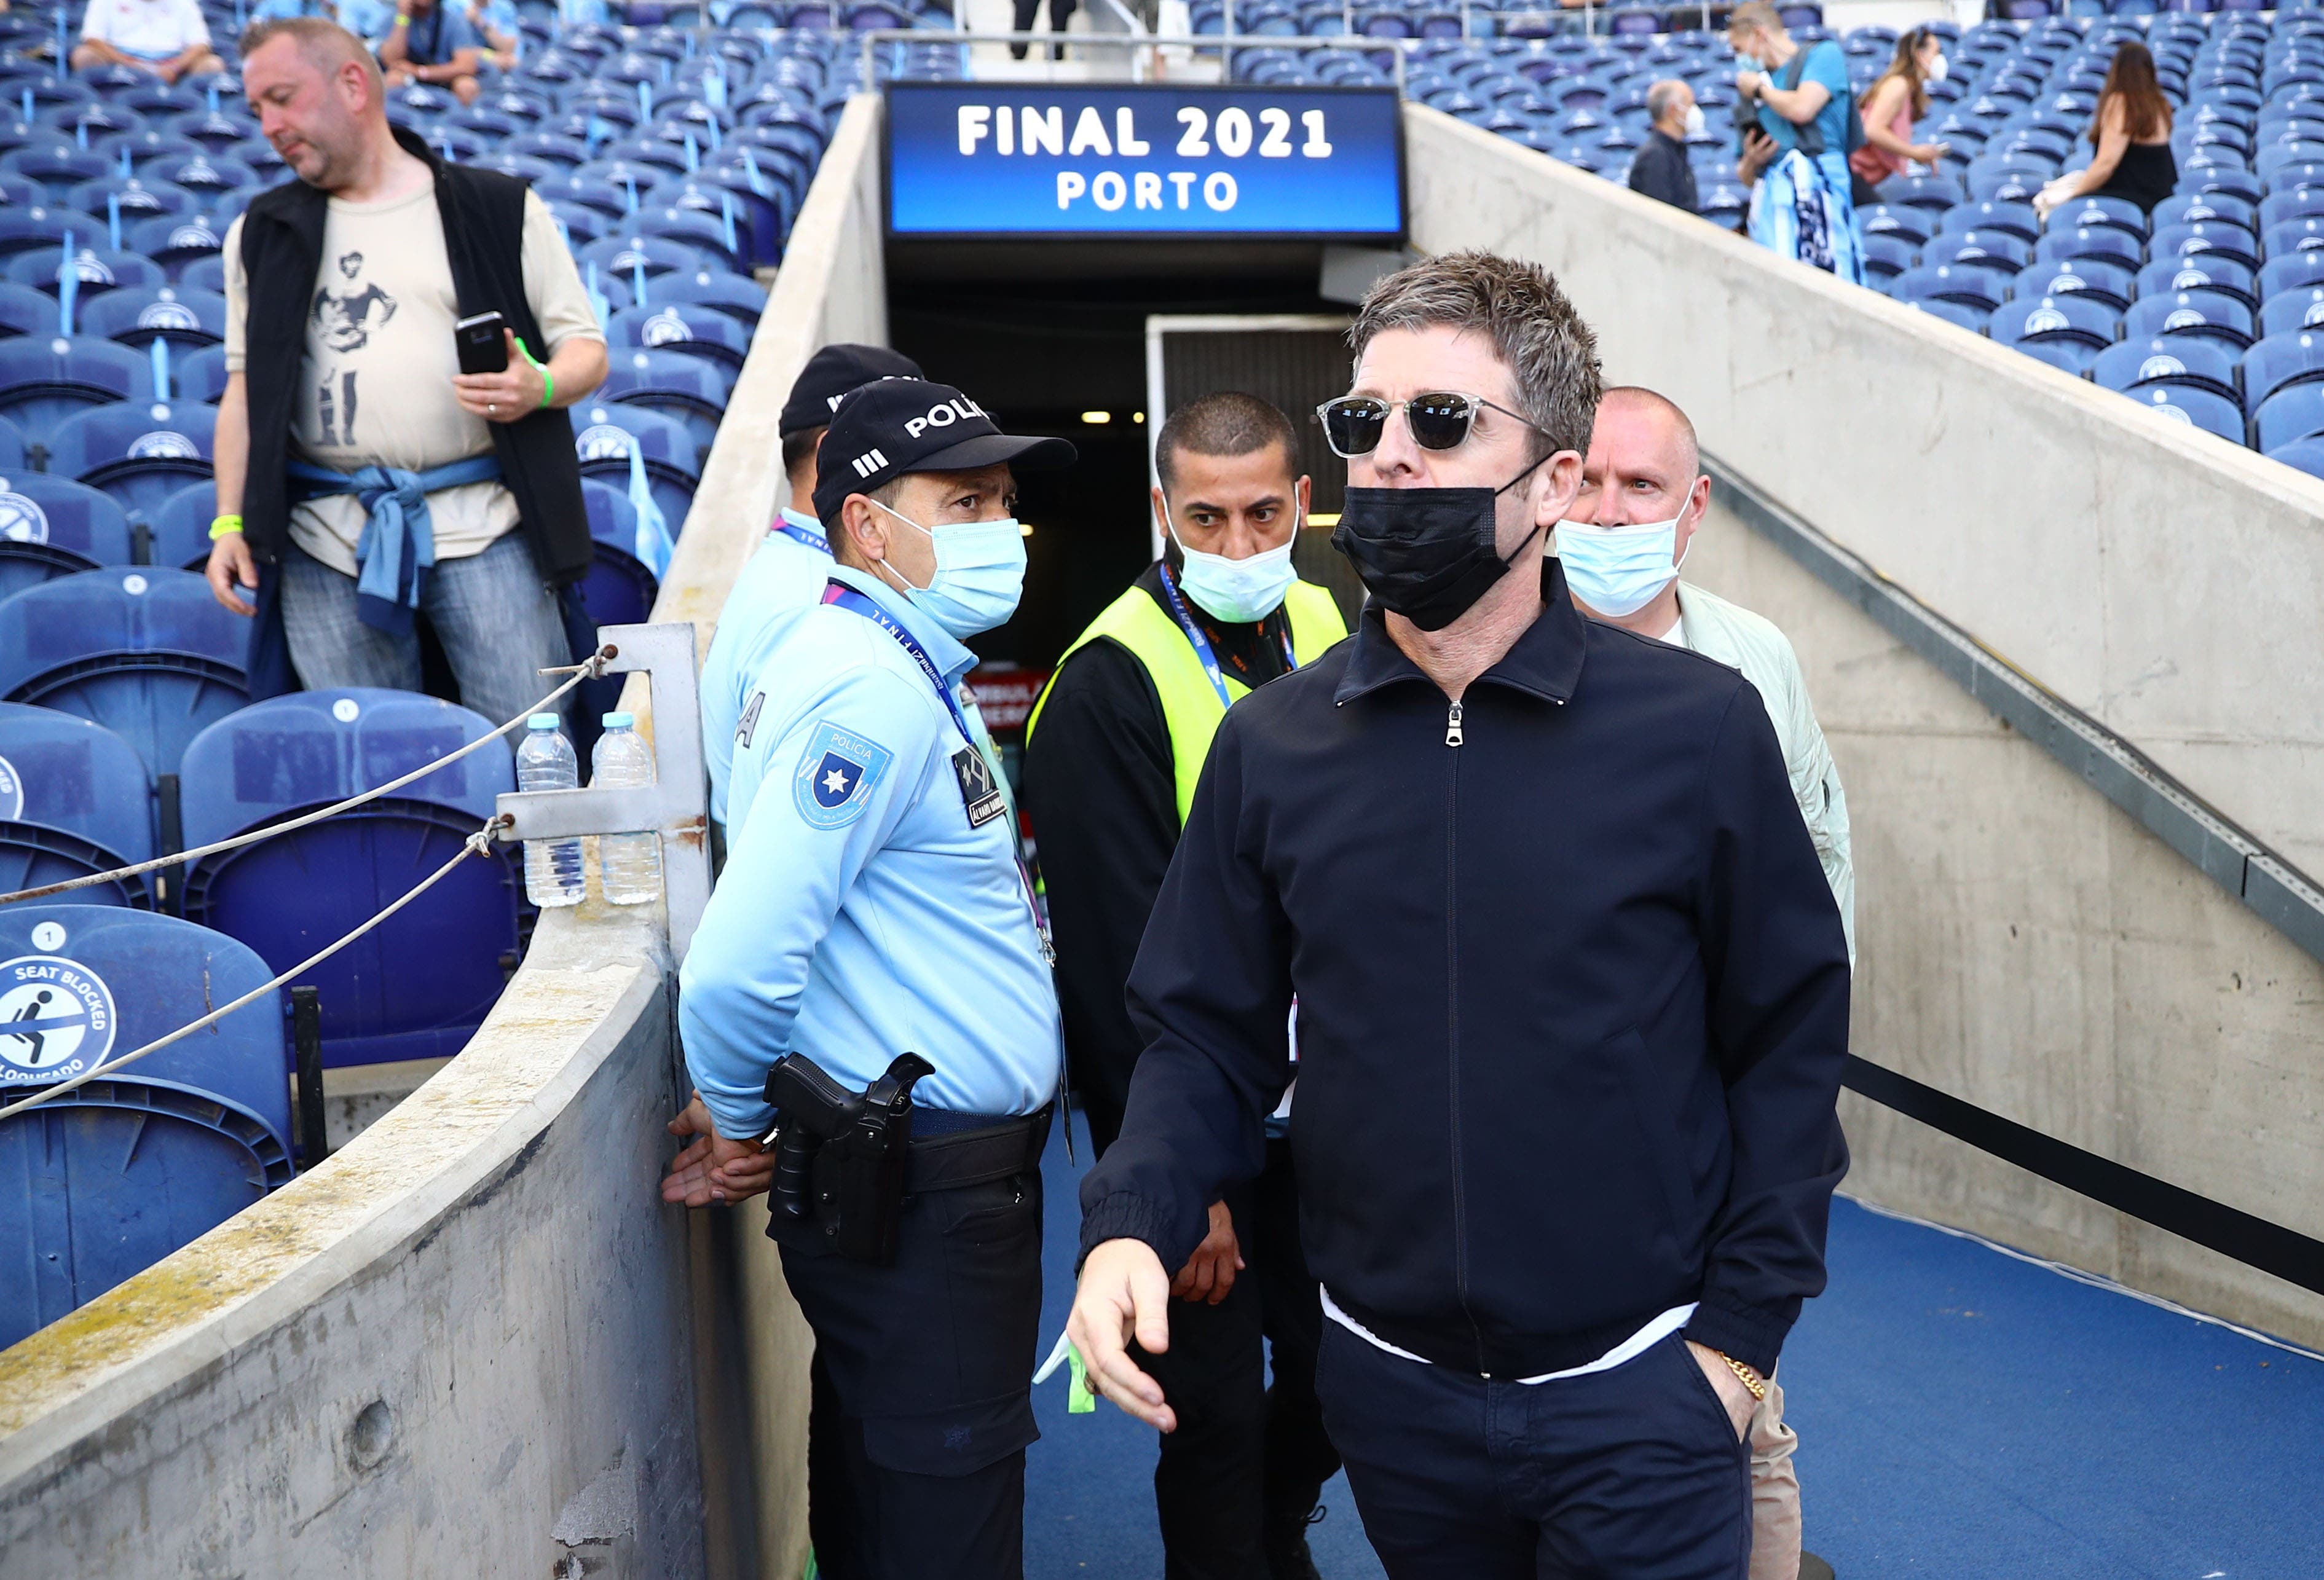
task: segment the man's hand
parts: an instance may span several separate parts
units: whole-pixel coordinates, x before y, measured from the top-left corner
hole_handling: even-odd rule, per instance
[[[1762,129],[1755,126],[1746,132],[1741,156],[1738,164],[1738,177],[1746,183],[1755,182],[1758,176],[1775,158],[1779,151],[1775,139]]]
[[[1229,1209],[1222,1200],[1209,1207],[1209,1233],[1173,1281],[1170,1292],[1174,1298],[1192,1301],[1204,1301],[1215,1306],[1227,1297],[1243,1263]]]
[[[1738,1441],[1744,1438],[1758,1402],[1738,1375],[1731,1369],[1717,1351],[1688,1339],[1686,1348],[1705,1374],[1728,1413]]]
[[[215,542],[204,573],[216,601],[235,613],[248,618],[255,613],[254,604],[242,598],[236,588],[254,590],[259,583],[256,565],[244,533],[238,531],[223,534]]]
[[[676,1156],[660,1186],[664,1201],[695,1207],[738,1202],[770,1189],[775,1168],[775,1155],[754,1140],[731,1141],[718,1135],[706,1105],[696,1091],[685,1110],[666,1127],[673,1135],[697,1137]]]
[[[546,386],[541,373],[522,353],[512,330],[504,330],[508,365],[502,372],[456,375],[453,381],[459,405],[472,415],[492,421],[510,423],[530,415],[540,407]]]
[[[1133,1364],[1126,1353],[1126,1342],[1133,1334],[1140,1347],[1156,1354],[1167,1352],[1168,1280],[1156,1253],[1141,1241],[1125,1238],[1101,1243],[1084,1260],[1066,1332],[1083,1357],[1093,1389],[1137,1419],[1167,1432],[1176,1429],[1176,1418],[1157,1382]]]
[[[1768,79],[1761,73],[1750,70],[1738,71],[1736,79],[1738,92],[1746,96],[1755,96],[1766,84]]]

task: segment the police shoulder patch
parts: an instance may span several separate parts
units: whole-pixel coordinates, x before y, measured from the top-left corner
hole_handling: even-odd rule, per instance
[[[855,822],[868,804],[871,794],[892,766],[893,753],[866,738],[829,722],[817,721],[809,736],[794,776],[794,799],[799,817],[810,827],[831,831]]]

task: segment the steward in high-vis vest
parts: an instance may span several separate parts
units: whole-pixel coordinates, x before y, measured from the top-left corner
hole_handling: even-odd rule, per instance
[[[1022,787],[1047,887],[1068,1061],[1100,1155],[1118,1134],[1140,1043],[1125,1009],[1125,985],[1214,735],[1230,705],[1255,688],[1314,661],[1348,632],[1331,593],[1296,576],[1289,556],[1308,501],[1309,479],[1296,474],[1296,433],[1277,409],[1249,394],[1210,394],[1171,415],[1157,436],[1155,512],[1168,548],[1068,649],[1028,721]],[[1338,1467],[1312,1389],[1321,1305],[1299,1253],[1288,1143],[1271,1125],[1267,1172],[1211,1207],[1211,1235],[1176,1280],[1170,1354],[1140,1362],[1167,1378],[1179,1428],[1163,1438],[1155,1486],[1170,1575],[1189,1580],[1281,1580],[1314,1575],[1305,1537],[1322,1485]],[[1274,1342],[1274,1386],[1265,1383],[1262,1339]]]

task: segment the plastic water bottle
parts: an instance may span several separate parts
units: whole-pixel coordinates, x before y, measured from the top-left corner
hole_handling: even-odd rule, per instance
[[[576,839],[524,841],[523,850],[527,895],[535,905],[545,908],[579,905],[586,891],[582,842]],[[532,714],[516,756],[518,785],[524,791],[573,789],[578,786],[577,757],[571,744],[561,733],[558,714]]]
[[[604,900],[616,905],[647,904],[659,897],[660,891],[659,842],[658,834],[651,832],[599,836],[600,879]],[[592,787],[643,788],[654,784],[654,766],[650,749],[634,730],[634,717],[627,712],[611,712],[603,716],[604,730],[593,751]]]

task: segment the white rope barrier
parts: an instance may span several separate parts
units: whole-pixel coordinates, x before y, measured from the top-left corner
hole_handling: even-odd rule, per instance
[[[0,896],[0,906],[36,899],[183,864],[294,831],[391,794],[466,756],[516,728],[588,679],[601,677],[604,664],[616,654],[611,648],[604,648],[581,665],[542,669],[540,675],[567,674],[570,677],[518,716],[452,752],[396,779],[329,805],[282,822],[272,823],[208,845],[160,857],[107,872],[92,874]]]
[[[394,902],[309,958],[223,1006],[126,1054],[0,1108],[0,1122],[61,1096],[92,1081],[113,1077],[121,1068],[217,1023],[229,1015],[271,993],[349,945],[417,899],[469,857],[489,855],[497,832],[509,820],[498,814],[468,836],[456,854]]]

